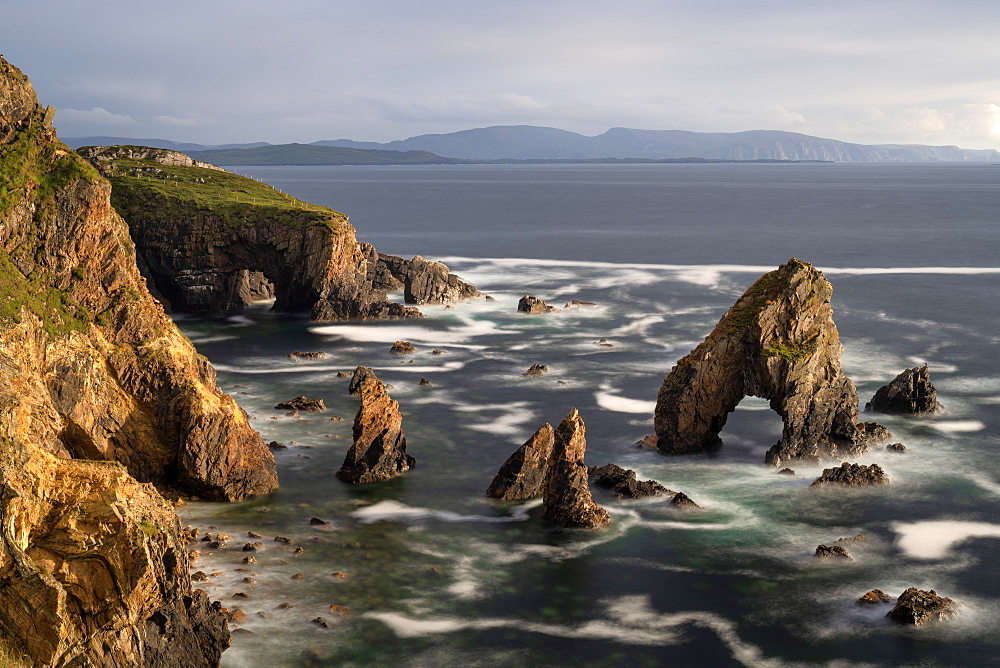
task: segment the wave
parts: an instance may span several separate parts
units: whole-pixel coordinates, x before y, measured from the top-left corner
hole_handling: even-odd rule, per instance
[[[1000,537],[1000,525],[991,523],[945,520],[931,520],[908,523],[897,522],[891,525],[892,530],[898,534],[897,545],[906,555],[919,559],[944,559],[954,546],[970,538],[985,537]]]

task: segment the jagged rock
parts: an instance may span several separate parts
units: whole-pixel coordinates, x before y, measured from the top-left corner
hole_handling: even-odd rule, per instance
[[[589,480],[594,484],[612,491],[620,498],[644,498],[670,494],[676,494],[659,483],[653,480],[637,481],[635,471],[623,468],[612,463],[602,466],[592,466],[588,467]]]
[[[593,501],[588,484],[588,470],[584,462],[586,446],[584,421],[574,407],[555,430],[552,449],[546,471],[543,494],[543,519],[565,527],[595,528],[611,521],[608,512]]]
[[[177,329],[150,294],[137,267],[127,226],[110,205],[110,183],[57,139],[51,124],[52,109],[40,106],[28,79],[0,56],[0,162],[3,166],[0,205],[0,264],[3,268],[3,308],[0,314],[0,636],[24,665],[215,666],[230,641],[225,618],[204,593],[192,589],[189,557],[177,517],[156,487],[211,500],[232,500],[272,491],[277,483],[273,458],[236,403],[218,388],[214,370]]]
[[[430,261],[418,255],[411,260],[405,260],[399,257],[378,253],[379,271],[385,273],[380,275],[380,281],[389,290],[403,287],[405,303],[419,304],[438,304],[469,300],[485,296],[476,288],[450,272],[447,266],[440,262]]]
[[[557,308],[549,305],[545,302],[530,295],[524,295],[519,301],[517,308],[518,311],[530,314],[536,314],[552,312],[558,310]]]
[[[540,375],[548,373],[549,369],[548,369],[547,365],[541,364],[532,364],[527,371],[526,371],[521,375],[529,376]]]
[[[843,537],[836,540],[835,543],[844,544],[861,544],[869,542],[869,539],[863,534],[858,534],[852,537]]]
[[[488,497],[503,501],[510,501],[534,498],[543,494],[546,471],[554,442],[554,430],[550,424],[545,423],[516,451],[505,461],[498,471],[486,493]]]
[[[779,474],[784,475],[794,476],[796,472],[792,469],[787,467],[778,471]]]
[[[311,412],[321,412],[327,410],[323,399],[319,398],[310,399],[304,396],[299,396],[290,400],[276,404],[274,408],[278,410],[285,410]]]
[[[931,413],[941,410],[942,406],[938,403],[936,390],[930,380],[928,366],[905,369],[891,383],[879,388],[864,410],[889,414],[920,414]]]
[[[343,465],[336,475],[343,481],[353,484],[361,484],[388,480],[415,466],[415,460],[407,454],[405,436],[401,426],[402,418],[398,408],[398,403],[389,397],[382,382],[373,374],[363,379],[357,389],[360,397],[360,405],[354,421],[353,430],[354,441],[346,456]]]
[[[419,382],[419,386],[428,387],[433,387],[433,383],[427,379],[425,378],[421,378]]]
[[[390,348],[391,353],[403,355],[404,354],[414,354],[415,349],[412,343],[404,341],[396,341]]]
[[[889,452],[900,453],[906,453],[906,446],[901,443],[892,443],[885,446],[885,450]]]
[[[944,621],[954,618],[958,613],[960,605],[949,598],[938,596],[934,590],[925,591],[911,587],[904,591],[897,599],[895,606],[885,616],[894,622],[919,626],[936,621]]]
[[[295,361],[299,361],[322,360],[328,357],[327,353],[322,351],[298,351],[287,354],[289,359]]]
[[[879,606],[894,600],[891,596],[879,589],[873,589],[865,594],[856,601],[856,605],[868,607]]]
[[[835,558],[849,560],[854,560],[843,546],[837,545],[828,546],[823,544],[817,546],[814,556],[817,558]]]
[[[348,389],[350,396],[357,396],[363,381],[369,378],[376,378],[371,368],[362,366],[357,366],[354,371]]]
[[[889,477],[877,464],[865,465],[843,462],[841,466],[824,469],[822,475],[813,482],[812,486],[832,484],[847,486],[883,485],[889,483]]]
[[[280,442],[276,441],[272,441],[268,443],[268,448],[271,450],[282,450],[287,449],[288,446]]]
[[[683,509],[697,509],[701,507],[682,492],[676,492],[671,502],[671,504]]]
[[[719,435],[729,415],[745,395],[766,398],[784,422],[781,440],[767,452],[766,461],[776,467],[795,459],[815,460],[859,454],[866,451],[875,434],[858,425],[857,394],[854,385],[843,373],[840,366],[841,346],[830,303],[833,288],[820,271],[795,258],[757,280],[723,317],[710,335],[694,350],[676,363],[658,393],[654,422],[660,450],[670,454],[682,454],[709,451],[722,445]]]

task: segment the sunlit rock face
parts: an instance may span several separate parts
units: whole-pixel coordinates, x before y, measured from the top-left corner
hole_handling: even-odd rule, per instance
[[[888,431],[873,424],[858,425],[858,395],[852,382],[843,374],[840,364],[842,349],[831,306],[832,286],[813,265],[794,259],[758,279],[723,317],[707,339],[675,365],[659,390],[654,421],[658,448],[666,453],[683,454],[709,451],[722,445],[719,435],[729,415],[745,395],[765,398],[784,421],[781,440],[767,452],[766,461],[775,467],[794,459],[814,460],[852,456],[866,451],[871,441],[888,436]]]

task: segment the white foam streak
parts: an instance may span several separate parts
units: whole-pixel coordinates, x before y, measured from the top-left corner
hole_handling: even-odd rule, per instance
[[[448,522],[475,522],[502,523],[524,521],[528,519],[527,510],[523,507],[516,508],[511,516],[504,517],[473,515],[464,515],[460,513],[411,506],[392,500],[384,500],[352,512],[351,515],[365,525],[379,521],[414,521],[426,519],[433,519]]]
[[[258,368],[221,364],[214,364],[215,370],[220,371],[252,375],[332,372],[345,371],[345,365],[336,366],[328,365],[304,365],[284,366],[276,368]],[[382,371],[416,373],[437,373],[457,370],[465,367],[465,362],[453,361],[437,366],[422,366],[410,365],[380,366],[372,367],[373,371]]]
[[[1000,525],[980,522],[938,520],[909,523],[893,523],[892,528],[898,535],[897,546],[909,556],[920,559],[944,559],[955,545],[973,537],[1000,537]]]
[[[945,433],[961,433],[982,431],[986,425],[981,420],[953,420],[949,421],[932,422],[928,425],[936,430]]]
[[[602,409],[618,412],[634,414],[649,414],[651,417],[655,409],[656,401],[650,401],[634,399],[619,396],[613,393],[613,388],[607,384],[602,384],[599,391],[594,394],[595,400]]]

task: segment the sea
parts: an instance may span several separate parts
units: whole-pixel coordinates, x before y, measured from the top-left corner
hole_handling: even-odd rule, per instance
[[[212,317],[176,316],[178,326],[216,367],[220,386],[236,398],[264,439],[289,446],[275,452],[281,488],[271,495],[233,504],[189,503],[180,510],[184,524],[232,537],[224,549],[199,548],[200,587],[238,616],[223,666],[979,666],[1000,664],[1000,164],[777,164],[651,164],[274,167],[233,167],[296,197],[348,213],[359,238],[390,254],[440,260],[496,300],[424,307],[422,320],[318,323],[256,303],[242,314]],[[801,464],[790,477],[764,465],[764,452],[780,438],[781,421],[762,399],[746,397],[728,418],[718,453],[669,457],[636,442],[652,433],[656,392],[674,363],[697,345],[754,279],[794,257],[815,264],[833,285],[834,315],[844,348],[842,364],[864,402],[905,368],[927,364],[944,410],[926,417],[861,415],[887,425],[906,453],[875,448],[855,461],[880,464],[892,481],[885,487],[832,489],[809,486],[825,466]],[[483,496],[499,466],[543,423],[555,425],[575,407],[586,422],[587,464],[615,463],[691,497],[702,509],[678,511],[664,499],[619,500],[595,487],[593,498],[611,514],[612,524],[598,530],[562,529],[542,522],[540,501],[498,504]],[[371,366],[399,403],[413,468],[393,481],[352,487],[334,477],[349,447],[357,399],[348,395],[346,376],[358,365]],[[861,608],[855,600],[876,587],[895,597],[908,587],[932,589],[962,606],[956,619],[920,627],[899,626],[884,618],[889,607]],[[577,300],[594,303],[536,316],[516,312],[517,301],[528,293],[559,307]],[[816,546],[859,534],[868,541],[847,546],[853,560],[817,559]],[[299,395],[324,399],[327,412],[291,415],[272,406]],[[292,351],[323,351],[326,359],[294,363]],[[396,340],[411,341],[417,352],[401,356],[388,351]],[[545,376],[523,376],[532,363],[549,366]]]

